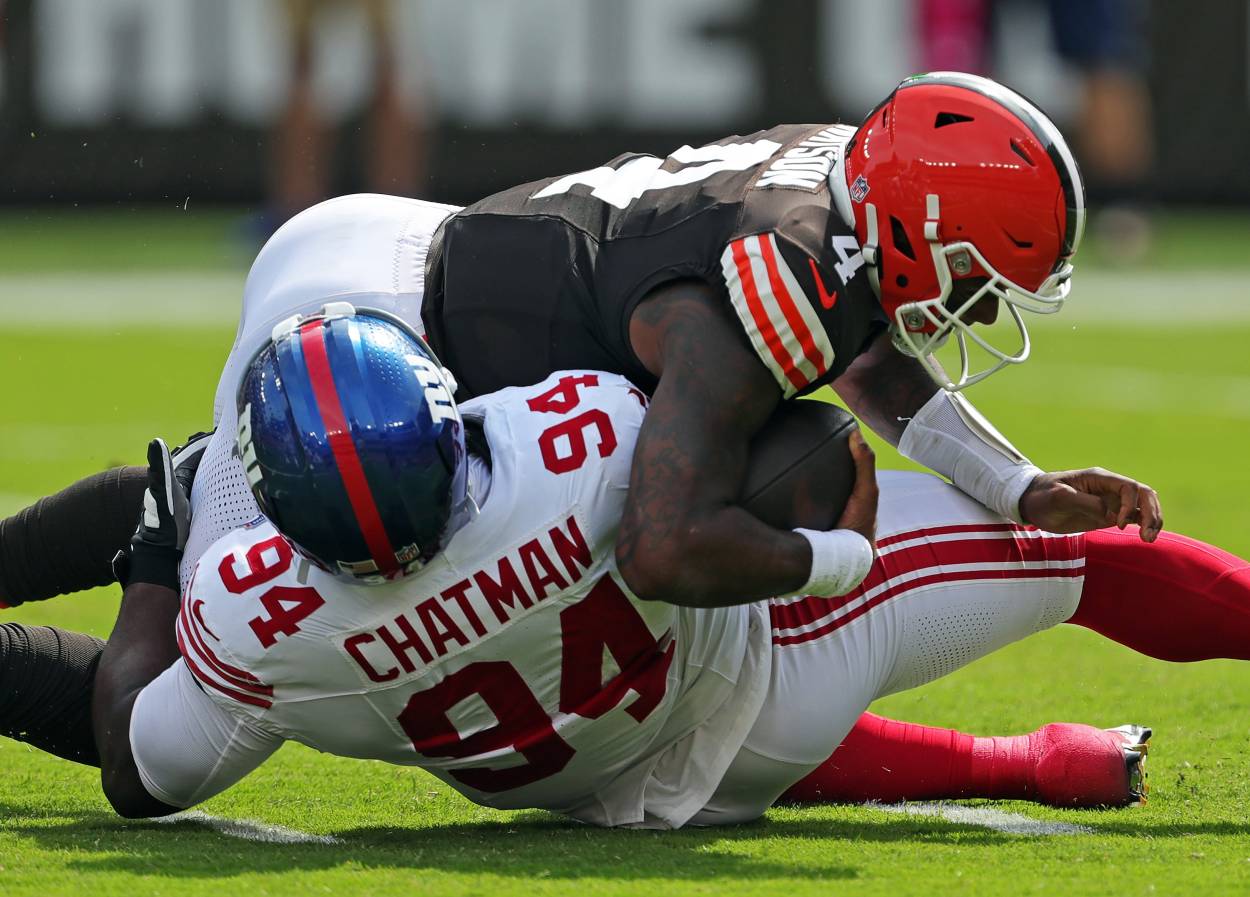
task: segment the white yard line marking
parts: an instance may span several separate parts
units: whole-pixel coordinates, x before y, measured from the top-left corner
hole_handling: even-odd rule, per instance
[[[1125,411],[1158,412],[1161,408],[1178,407],[1186,409],[1187,413],[1242,420],[1250,418],[1250,377],[1232,374],[1168,371],[1125,365],[1102,365],[1070,363],[1062,366],[1050,365],[1046,394],[1024,391],[1015,398],[1019,403],[1047,406],[1109,408]]]
[[[246,271],[192,270],[179,271],[0,274],[0,314],[9,325],[23,325],[96,328],[103,324],[118,327],[140,324],[183,326],[227,325],[237,323]],[[1115,323],[1120,328],[1166,326],[1173,329],[1227,323],[1250,323],[1250,304],[1240,300],[1245,291],[1246,274],[1236,271],[1113,271],[1078,269],[1073,293],[1061,313],[1053,316],[1028,316],[1029,327],[1048,330],[1083,324]],[[1178,295],[1184,298],[1184,315],[1177,315]]]
[[[1250,307],[1240,299],[1245,295],[1246,274],[1235,271],[1135,271],[1087,270],[1079,266],[1073,281],[1073,293],[1061,312],[1053,316],[1028,316],[1030,330],[1034,325],[1062,327],[1082,323],[1113,323],[1122,328],[1166,326],[1170,328],[1250,321]],[[1177,314],[1179,297],[1183,297],[1184,314]]]
[[[275,825],[246,820],[234,820],[213,816],[201,811],[193,810],[151,820],[160,823],[194,822],[205,826],[227,836],[254,842],[282,844],[319,844],[328,845],[342,843],[338,838],[326,835],[317,835]]]
[[[238,322],[245,273],[189,270],[146,273],[83,273],[0,275],[0,312],[10,326],[30,325],[96,329],[102,326],[228,326]]]
[[[1086,826],[1033,819],[1019,814],[981,807],[971,807],[950,803],[899,803],[890,805],[868,804],[871,808],[894,814],[936,817],[958,824],[979,826],[1007,834],[1035,837],[1044,836],[1088,834],[1094,830]]]

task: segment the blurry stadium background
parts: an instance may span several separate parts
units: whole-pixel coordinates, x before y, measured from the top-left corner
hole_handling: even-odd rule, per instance
[[[1170,526],[1250,556],[1250,50],[1250,2],[1235,0],[670,0],[0,0],[0,515],[107,465],[139,462],[148,437],[175,439],[207,425],[213,387],[233,335],[243,279],[259,243],[288,215],[325,195],[371,189],[461,204],[522,181],[593,166],[627,149],[657,152],[787,121],[857,121],[905,74],[932,68],[980,69],[1030,95],[1070,133],[1086,172],[1094,214],[1069,305],[1055,318],[1033,320],[1034,359],[973,389],[972,398],[1035,462],[1052,469],[1101,463],[1158,486]],[[421,773],[327,758],[293,746],[207,812],[335,835],[343,843],[281,846],[233,840],[201,824],[125,825],[109,815],[92,773],[0,740],[0,893],[220,892],[221,883],[276,893],[312,890],[410,894],[415,877],[429,893],[701,892],[826,893],[837,879],[863,893],[1065,890],[1072,894],[1154,887],[1165,893],[1229,892],[1250,887],[1247,820],[1250,670],[1228,662],[1179,667],[1144,660],[1085,632],[1053,631],[929,687],[882,703],[884,713],[983,733],[1027,731],[1053,718],[1156,726],[1152,801],[1143,809],[1113,813],[1061,812],[1014,804],[1000,809],[1087,827],[1077,836],[1027,838],[963,822],[853,808],[774,812],[756,827],[665,836],[587,831],[543,815],[476,810]],[[117,590],[105,590],[0,614],[0,618],[108,632]],[[880,464],[904,463],[885,449]]]

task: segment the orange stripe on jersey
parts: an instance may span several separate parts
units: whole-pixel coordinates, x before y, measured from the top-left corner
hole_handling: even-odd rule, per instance
[[[795,298],[791,294],[781,276],[773,246],[773,239],[771,235],[758,237],[762,257],[766,266],[773,295],[791,329],[798,339],[804,355],[817,371],[817,377],[824,375],[828,370],[823,357],[816,345],[813,335],[797,308]],[[805,297],[800,297],[799,301],[807,301]]]
[[[763,305],[745,248],[746,237],[732,242],[730,246],[748,308],[755,323],[777,365],[797,391],[807,387],[808,380],[798,369],[772,324]]]

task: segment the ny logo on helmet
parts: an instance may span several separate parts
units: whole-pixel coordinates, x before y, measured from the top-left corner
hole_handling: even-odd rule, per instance
[[[436,423],[449,420],[458,422],[460,419],[456,405],[447,386],[442,372],[437,365],[428,359],[416,354],[407,354],[406,359],[412,367],[423,390],[432,420]]]
[[[255,488],[263,478],[263,474],[257,458],[253,442],[251,424],[251,403],[246,403],[239,417],[238,426],[237,450],[241,461],[244,467],[248,481],[251,487]]]

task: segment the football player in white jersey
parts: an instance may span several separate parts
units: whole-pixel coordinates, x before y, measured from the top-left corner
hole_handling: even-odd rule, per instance
[[[384,317],[338,309],[282,329],[250,367],[239,392],[239,451],[265,519],[224,536],[197,559],[180,604],[175,563],[186,536],[186,510],[168,454],[155,445],[147,514],[135,538],[121,614],[96,678],[95,717],[106,794],[123,815],[157,815],[195,804],[239,780],[289,738],[335,753],[423,766],[475,801],[495,807],[542,807],[597,824],[666,827],[752,820],[781,797],[819,794],[830,755],[872,699],[931,680],[1009,642],[1072,617],[1151,654],[1211,650],[1215,610],[1199,605],[1186,621],[1157,617],[1120,622],[1125,583],[1135,604],[1189,598],[1159,586],[1221,591],[1213,605],[1241,604],[1224,622],[1246,629],[1247,564],[1174,536],[1175,571],[1124,575],[1143,546],[1133,533],[1048,534],[1005,521],[933,476],[883,473],[878,556],[866,578],[854,571],[826,597],[804,595],[751,603],[731,594],[715,607],[641,602],[621,582],[611,551],[624,499],[631,447],[645,414],[643,396],[619,376],[576,370],[466,403],[458,415],[437,364],[416,335]],[[1001,783],[1025,796],[1033,781]],[[870,456],[859,453],[860,475],[871,472]],[[873,501],[863,477],[857,501]],[[1231,657],[1246,652],[1227,637]]]

